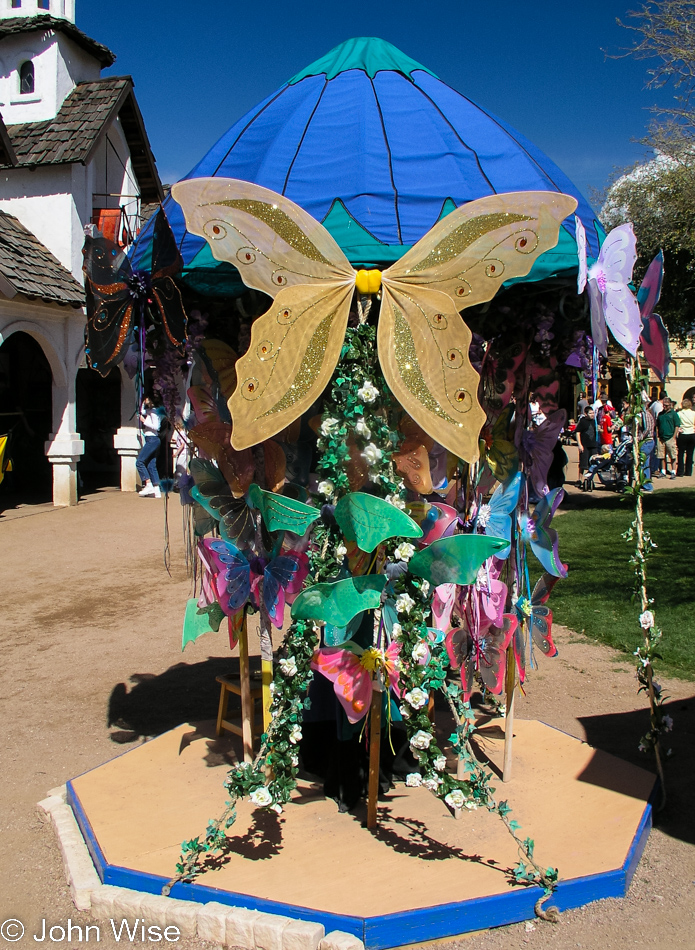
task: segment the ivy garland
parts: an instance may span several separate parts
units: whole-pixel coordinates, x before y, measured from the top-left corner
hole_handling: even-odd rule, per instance
[[[420,770],[407,776],[406,785],[423,785],[453,809],[484,807],[498,815],[518,846],[520,862],[510,871],[514,883],[539,884],[545,891],[535,906],[537,915],[548,920],[557,920],[556,908],[542,909],[542,905],[557,887],[558,869],[541,867],[534,858],[534,841],[517,835],[521,825],[512,819],[508,801],[495,801],[492,774],[477,762],[470,743],[475,729],[475,712],[462,698],[459,684],[447,681],[449,662],[444,646],[427,640],[427,620],[431,611],[432,594],[428,583],[404,571],[394,574],[391,581],[398,619],[391,636],[400,643],[399,676],[403,698],[400,710],[411,750]],[[350,467],[366,465],[375,492],[399,508],[405,508],[405,484],[396,474],[392,457],[402,437],[397,428],[399,410],[386,385],[376,360],[375,328],[362,319],[358,326],[349,328],[319,427],[319,493],[332,504],[350,490]],[[177,881],[191,881],[204,870],[205,859],[225,851],[226,833],[236,820],[236,803],[247,796],[254,805],[281,813],[296,785],[303,708],[308,708],[307,690],[312,677],[311,658],[320,641],[320,629],[309,621],[293,621],[281,647],[272,685],[271,723],[253,763],[245,763],[231,770],[225,782],[229,797],[219,818],[208,823],[205,834],[184,842],[176,875],[162,891],[166,895]],[[309,556],[311,584],[336,578],[346,554],[342,534],[329,515],[315,524]],[[462,765],[465,779],[446,772],[447,759],[438,745],[427,709],[431,690],[443,691],[458,727],[449,739]],[[408,539],[393,538],[385,544],[385,555],[393,563],[406,563],[415,551]]]
[[[654,601],[648,594],[647,560],[657,546],[644,524],[643,498],[646,491],[651,491],[651,483],[644,473],[648,459],[644,450],[645,438],[640,439],[642,413],[647,410],[644,394],[647,390],[648,378],[643,371],[638,356],[630,359],[628,374],[628,393],[629,409],[627,416],[633,439],[633,482],[625,491],[634,498],[635,516],[630,528],[622,535],[626,541],[635,543],[635,550],[630,560],[635,576],[635,590],[633,596],[640,606],[639,624],[644,636],[644,644],[635,651],[639,692],[645,692],[650,706],[650,728],[640,741],[638,750],[645,752],[652,749],[660,782],[662,809],[666,801],[666,790],[662,759],[662,736],[673,728],[673,719],[664,712],[664,703],[667,697],[663,695],[661,686],[654,678],[654,661],[661,658],[658,651],[662,633],[650,608]]]

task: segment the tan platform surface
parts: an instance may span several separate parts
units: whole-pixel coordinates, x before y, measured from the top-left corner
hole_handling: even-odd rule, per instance
[[[398,785],[379,806],[380,826],[374,835],[361,826],[365,815],[339,814],[335,802],[323,799],[315,786],[303,781],[281,816],[255,809],[247,802],[239,803],[237,820],[230,832],[230,859],[219,869],[207,871],[198,881],[209,886],[335,913],[371,916],[502,893],[509,889],[506,871],[519,861],[516,847],[498,817],[482,810],[468,811],[456,822],[442,803],[424,789]],[[539,722],[516,720],[514,728],[514,778],[508,784],[493,776],[497,800],[508,800],[523,837],[533,837],[538,863],[559,868],[562,880],[620,868],[627,856],[654,782],[653,775]],[[223,783],[232,745],[184,724],[74,780],[73,785],[108,863],[171,878],[183,841],[204,832],[209,819],[219,816],[225,802]],[[502,762],[503,739],[500,727],[492,724],[479,730],[479,745],[493,764]]]

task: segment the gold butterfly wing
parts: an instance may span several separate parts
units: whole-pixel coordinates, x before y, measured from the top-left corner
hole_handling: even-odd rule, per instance
[[[288,199],[252,183],[228,179],[199,179],[177,183],[171,192],[184,210],[188,230],[206,238],[215,257],[235,264],[245,283],[276,298],[268,311],[253,323],[250,348],[236,363],[237,385],[228,402],[233,421],[232,444],[238,451],[265,440],[288,426],[308,409],[326,387],[340,355],[354,289],[355,272],[331,235],[311,216]]]
[[[490,196],[464,205],[439,222],[408,253],[382,275],[383,291],[377,339],[380,361],[386,381],[401,405],[430,436],[458,457],[472,463],[479,457],[478,437],[486,418],[477,398],[479,378],[468,357],[471,334],[458,310],[491,299],[506,279],[527,275],[537,257],[557,243],[560,224],[576,207],[575,198],[545,191]]]

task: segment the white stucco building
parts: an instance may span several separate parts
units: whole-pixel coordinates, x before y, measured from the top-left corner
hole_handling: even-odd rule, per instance
[[[36,458],[36,443],[47,410],[40,394],[50,374],[50,422],[44,432],[44,453],[52,467],[53,500],[56,505],[76,504],[78,492],[77,466],[85,451],[85,441],[76,425],[81,406],[75,383],[84,361],[84,301],[82,266],[84,226],[91,222],[124,245],[138,233],[141,205],[162,200],[162,189],[130,77],[102,77],[100,72],[114,62],[115,54],[80,31],[75,24],[75,0],[0,0],[0,434],[14,429],[14,480],[31,479],[42,465]],[[94,416],[100,384],[120,391],[119,419],[109,419],[121,460],[121,488],[135,489],[134,457],[139,446],[133,419],[135,393],[129,378],[118,368],[105,384],[94,372],[83,377],[84,414]]]

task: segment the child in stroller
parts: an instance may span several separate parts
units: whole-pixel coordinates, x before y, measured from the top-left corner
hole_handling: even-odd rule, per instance
[[[632,447],[633,441],[631,436],[624,436],[621,440],[611,447],[606,445],[604,449],[609,450],[592,456],[587,471],[583,474],[582,491],[592,491],[594,487],[594,478],[597,474],[601,484],[612,490],[622,491],[631,483],[633,466],[632,453]]]

